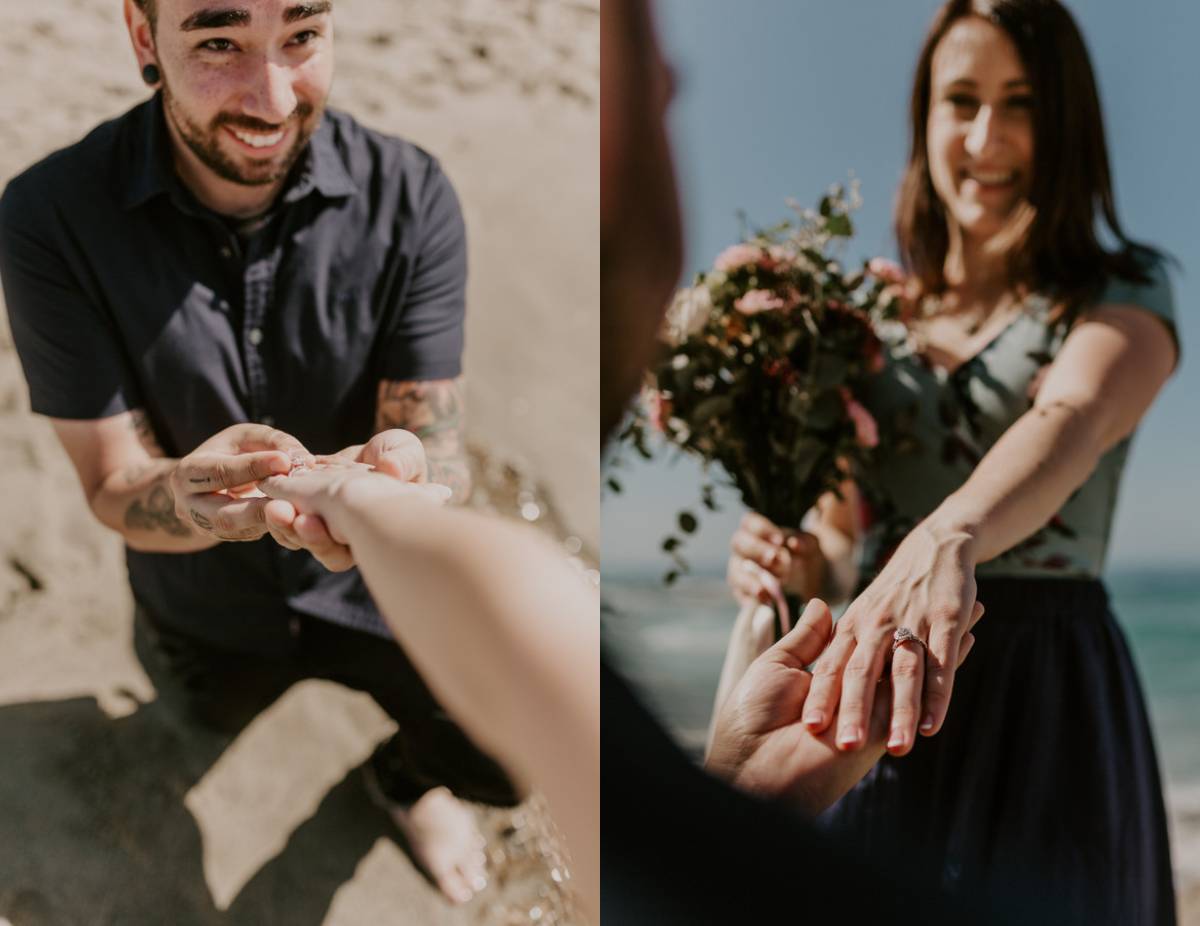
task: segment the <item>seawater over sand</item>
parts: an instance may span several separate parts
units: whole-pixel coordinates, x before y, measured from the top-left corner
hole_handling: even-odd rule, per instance
[[[1174,858],[1181,889],[1200,883],[1200,722],[1196,719],[1200,711],[1200,567],[1170,570],[1115,570],[1107,579],[1114,609],[1130,643],[1149,702],[1171,815]],[[603,572],[606,641],[620,658],[622,668],[653,703],[656,710],[689,751],[698,756],[702,749],[723,654],[736,610],[720,576],[689,576],[670,589],[663,587],[658,572],[616,574]]]

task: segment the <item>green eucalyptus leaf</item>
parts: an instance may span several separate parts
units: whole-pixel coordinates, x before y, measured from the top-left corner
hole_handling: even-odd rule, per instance
[[[853,225],[851,219],[846,214],[838,213],[827,217],[825,225],[826,231],[831,235],[839,237],[849,237],[853,235]]]

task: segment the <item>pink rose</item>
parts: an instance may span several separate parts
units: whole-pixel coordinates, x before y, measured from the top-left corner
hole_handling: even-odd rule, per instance
[[[646,389],[645,400],[650,424],[655,430],[665,433],[666,429],[666,423],[673,414],[673,403],[658,390]]]
[[[885,283],[895,285],[904,283],[906,279],[906,274],[903,268],[895,262],[886,258],[877,257],[870,260],[867,268],[869,273]]]
[[[737,244],[727,248],[714,260],[714,269],[720,272],[728,273],[747,266],[757,266],[762,269],[772,270],[778,262],[760,246],[747,244]]]
[[[788,303],[781,297],[771,291],[762,289],[756,289],[748,291],[734,302],[734,308],[739,312],[745,315],[752,315],[767,311],[782,310],[789,307]]]
[[[864,355],[868,371],[873,374],[878,374],[885,368],[886,364],[882,343],[872,331],[868,335],[864,350]]]
[[[863,448],[875,448],[879,442],[878,424],[868,410],[854,398],[850,391],[844,387],[840,387],[840,393],[844,401],[846,410],[854,425],[856,434],[856,442]]]

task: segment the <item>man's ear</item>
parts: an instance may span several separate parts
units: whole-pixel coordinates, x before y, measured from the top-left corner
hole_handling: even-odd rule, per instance
[[[124,0],[124,17],[139,71],[150,65],[161,67],[158,59],[153,32],[148,16],[133,0]]]

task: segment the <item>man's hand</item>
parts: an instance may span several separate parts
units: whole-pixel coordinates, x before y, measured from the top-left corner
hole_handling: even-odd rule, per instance
[[[258,481],[273,475],[287,474],[295,465],[310,463],[313,457],[295,437],[264,425],[247,423],[231,426],[203,443],[176,465],[170,479],[177,517],[203,534],[225,541],[259,540],[269,529],[264,512],[270,500],[256,490]]]
[[[308,485],[320,484],[332,491],[355,473],[375,471],[404,483],[426,483],[427,467],[424,450],[419,439],[408,430],[390,429],[377,434],[364,445],[354,445],[332,455],[314,457],[306,475],[326,474],[321,481],[309,480]],[[272,491],[263,483],[263,490],[275,498],[264,506],[265,527],[280,544],[290,549],[306,549],[328,569],[335,572],[349,570],[355,563],[346,541],[335,533],[313,506],[296,505],[280,488]]]
[[[756,659],[719,711],[714,723],[713,743],[705,767],[739,787],[762,797],[784,800],[809,814],[819,813],[843,795],[883,756],[890,708],[890,686],[886,680],[878,686],[864,748],[849,752],[838,749],[832,727],[814,735],[800,722],[813,678],[806,667],[820,656],[832,634],[832,617],[825,603],[816,599],[810,601],[797,625],[786,636]],[[966,656],[975,640],[968,632],[959,651],[960,660]]]

